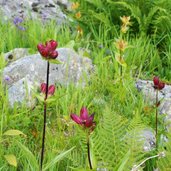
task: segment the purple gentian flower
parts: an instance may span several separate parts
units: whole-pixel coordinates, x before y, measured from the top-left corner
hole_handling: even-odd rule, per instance
[[[13,20],[14,25],[20,30],[25,31],[27,29],[21,25],[23,22],[24,21],[23,18],[19,17],[15,17]]]
[[[87,109],[86,107],[82,107],[82,109],[80,111],[80,118],[78,115],[74,114],[72,114],[70,115],[72,120],[78,124],[87,128],[89,128],[95,125],[95,122],[93,121],[94,119],[94,114],[93,114],[89,116],[88,113]]]
[[[16,26],[17,25],[23,22],[23,19],[19,17],[15,17],[13,20],[13,22]]]

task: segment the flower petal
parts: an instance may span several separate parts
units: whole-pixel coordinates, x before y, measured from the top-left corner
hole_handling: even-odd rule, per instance
[[[153,79],[154,86],[158,86],[159,82],[159,77],[155,76]]]
[[[93,122],[88,120],[84,123],[85,127],[91,127],[93,124]]]
[[[85,123],[84,122],[85,127],[91,127],[92,126],[94,122],[93,123],[94,118],[94,114],[93,114],[89,116]]]
[[[49,41],[48,41],[45,43],[47,48],[48,48],[49,51],[54,51],[56,48],[58,44],[57,43],[55,40],[51,40]]]
[[[54,51],[50,52],[49,56],[53,59],[56,59],[58,55],[58,52],[57,51]]]
[[[17,25],[23,22],[23,19],[19,17],[15,17],[13,21],[14,24]]]
[[[46,93],[46,89],[47,85],[46,83],[42,83],[40,89],[42,93]]]
[[[42,44],[40,42],[37,46],[37,48],[39,52],[46,47]]]
[[[158,87],[159,90],[161,90],[165,87],[165,83],[161,82],[159,82]]]
[[[52,50],[55,50],[58,45],[58,44],[55,40],[51,40],[48,42],[50,42]]]
[[[94,115],[96,114],[92,113],[94,114],[90,115],[88,119],[92,121],[94,120]]]
[[[86,107],[82,107],[80,111],[80,118],[84,121],[88,119],[88,112]]]
[[[75,114],[71,114],[70,116],[73,121],[76,122],[76,123],[81,125],[82,123],[82,119],[78,116]]]
[[[54,85],[50,85],[48,89],[48,93],[49,95],[53,95],[55,92],[55,86]]]
[[[40,53],[43,57],[48,57],[49,52],[48,48],[44,47],[40,45],[37,46],[37,47]]]

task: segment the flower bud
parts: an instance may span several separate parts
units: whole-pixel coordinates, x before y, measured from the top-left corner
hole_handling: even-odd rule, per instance
[[[153,79],[153,82],[156,87],[159,83],[159,77],[155,76]]]
[[[165,83],[161,82],[160,82],[158,86],[158,89],[161,90],[165,87]]]
[[[40,42],[37,46],[38,51],[40,51],[44,48],[46,47],[42,44]]]
[[[55,92],[55,86],[54,85],[50,85],[48,89],[48,95],[53,95]]]
[[[59,44],[55,41],[53,40],[51,40],[49,41],[51,45],[51,49],[54,50],[55,50],[58,45]]]
[[[49,52],[48,49],[49,48],[45,48],[41,50],[40,53],[43,57],[48,57]]]
[[[52,51],[50,54],[50,58],[55,59],[57,58],[58,54],[58,52],[56,51]]]
[[[46,91],[47,84],[46,83],[42,83],[41,86],[41,92],[43,93],[47,92]]]

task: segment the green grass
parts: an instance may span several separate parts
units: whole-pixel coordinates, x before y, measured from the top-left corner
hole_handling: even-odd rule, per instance
[[[79,113],[82,106],[86,106],[89,110],[89,114],[95,112],[95,119],[97,126],[91,137],[92,147],[95,146],[93,154],[94,168],[100,162],[111,170],[130,170],[134,164],[138,164],[146,158],[154,154],[154,152],[144,153],[140,147],[141,143],[137,141],[136,133],[146,127],[155,127],[155,111],[148,112],[143,109],[149,105],[144,102],[142,94],[137,91],[135,87],[135,82],[137,78],[148,79],[152,79],[155,74],[170,83],[171,77],[170,71],[171,63],[170,55],[171,51],[170,38],[170,32],[167,33],[168,39],[164,43],[165,50],[161,50],[158,46],[158,42],[151,37],[142,35],[133,37],[131,33],[125,36],[130,46],[125,53],[125,59],[128,66],[124,70],[122,79],[119,75],[119,66],[114,57],[115,51],[114,43],[120,33],[114,25],[108,30],[106,26],[100,25],[98,30],[90,23],[91,32],[80,38],[77,37],[77,31],[67,25],[59,27],[55,22],[51,22],[45,25],[38,21],[28,21],[26,25],[26,31],[19,30],[11,23],[0,23],[0,35],[1,39],[0,48],[1,55],[0,66],[0,76],[2,79],[2,71],[6,64],[2,54],[18,47],[29,48],[31,53],[37,53],[37,43],[52,39],[57,40],[60,47],[71,46],[76,50],[82,48],[90,52],[88,56],[92,59],[95,69],[85,87],[72,85],[59,87],[54,95],[55,101],[48,105],[47,128],[44,167],[50,166],[49,171],[67,171],[74,170],[73,168],[88,170],[88,166],[84,134],[79,127],[74,124],[69,117],[70,113]],[[16,104],[14,108],[9,107],[7,90],[3,87],[3,82],[1,79],[0,84],[0,171],[8,170],[12,171],[19,170],[29,170],[37,171],[39,166],[43,120],[43,105],[39,101],[34,109],[27,108],[24,104],[20,106]],[[18,164],[17,168],[8,164],[3,156],[9,154],[15,154]],[[4,136],[4,132],[11,129],[16,129],[21,131],[28,137],[18,136]],[[154,161],[148,163],[146,168],[155,165]],[[109,33],[112,29],[116,34],[112,34],[113,37],[109,37]],[[134,133],[131,138],[126,135],[131,132]],[[164,126],[161,124],[160,133]],[[105,52],[110,50],[110,54]],[[101,49],[98,45],[102,45]],[[70,44],[73,40],[73,45]]]

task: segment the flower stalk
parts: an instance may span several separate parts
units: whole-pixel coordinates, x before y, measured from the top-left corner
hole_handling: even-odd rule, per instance
[[[156,134],[155,133],[156,137],[156,149],[158,149],[158,102],[159,104],[158,97],[158,90],[156,90],[156,112],[155,110],[156,114],[156,126],[155,130]]]
[[[122,65],[120,65],[120,75],[122,78]],[[120,57],[122,57],[122,51],[120,50],[119,49]]]
[[[92,169],[91,157],[90,150],[90,140],[89,135],[88,133],[87,140],[87,146],[88,160],[90,169]]]
[[[49,69],[50,65],[48,60],[47,63],[47,70],[46,83],[47,87],[46,85],[46,89],[44,101],[44,123],[43,128],[42,143],[41,155],[40,170],[42,170],[44,156],[45,142],[46,127],[46,121],[47,109],[47,105],[46,101],[48,96],[48,92],[49,78]]]
[[[158,107],[160,104],[160,100],[159,102],[158,95],[159,91],[163,89],[165,87],[165,83],[161,81],[160,81],[159,77],[156,76],[153,78],[153,82],[154,86],[153,86],[156,91],[156,100],[155,104],[156,112],[155,110],[156,118],[155,129],[156,143],[156,151],[158,148]]]
[[[119,73],[122,78],[123,72],[123,67],[126,67],[127,65],[124,59],[124,56],[125,50],[127,47],[127,42],[120,38],[121,39],[117,39],[115,43],[116,51],[115,58],[116,60],[119,64],[119,70],[120,68]]]
[[[37,46],[37,48],[42,57],[47,61],[47,66],[46,79],[46,83],[42,83],[41,86],[41,93],[45,94],[44,101],[44,119],[43,126],[42,143],[41,155],[40,166],[40,171],[42,171],[44,156],[45,147],[46,129],[46,124],[47,106],[47,100],[48,96],[50,96],[54,94],[55,90],[55,86],[54,85],[50,85],[49,87],[49,76],[50,60],[51,62],[57,58],[58,54],[58,51],[57,53],[56,48],[58,44],[55,40],[49,40],[51,41],[47,41],[45,44],[39,43]]]

